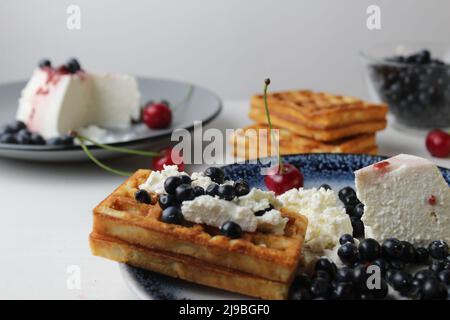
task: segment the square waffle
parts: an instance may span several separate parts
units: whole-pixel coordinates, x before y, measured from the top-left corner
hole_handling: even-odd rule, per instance
[[[385,104],[377,104],[371,103],[352,97],[301,90],[303,91],[289,91],[269,94],[267,98],[273,124],[279,127],[288,129],[295,133],[321,141],[331,141],[362,134],[372,133],[386,128],[386,116],[388,109]],[[264,107],[263,95],[252,96],[249,117],[258,123],[267,123]]]
[[[140,185],[144,183],[150,174],[150,170],[139,170],[94,209],[94,218],[93,233],[116,239],[132,246],[153,250],[162,251],[169,254],[189,257],[208,264],[261,278],[268,280],[286,283],[292,281],[299,261],[307,224],[307,219],[301,215],[281,209],[282,216],[289,218],[284,235],[277,235],[259,232],[248,233],[246,231],[240,239],[231,239],[220,234],[218,229],[204,225],[188,223],[182,225],[168,224],[161,221],[160,216],[162,211],[158,204],[150,205],[139,203],[135,200],[134,195]],[[196,279],[186,279],[196,282]]]
[[[300,136],[291,132],[290,130],[277,128],[279,131],[279,148],[282,155],[301,153],[319,153],[323,152],[336,153],[357,153],[376,154],[378,150],[375,140],[375,134],[368,134],[351,137],[329,142],[323,142]],[[276,154],[271,154],[270,134],[268,126],[263,124],[256,124],[237,130],[230,136],[230,143],[233,148],[233,154],[235,156],[247,159],[253,159],[258,157],[273,156]],[[261,154],[259,154],[260,150],[260,143],[267,145],[266,149],[261,149]]]
[[[186,255],[181,255],[130,244],[121,240],[98,234],[92,233],[90,236],[90,243],[91,249],[94,255],[99,256],[130,265],[160,273],[165,275],[212,287],[263,299],[278,300],[288,298],[290,283],[273,281],[269,280],[246,273],[204,262]]]

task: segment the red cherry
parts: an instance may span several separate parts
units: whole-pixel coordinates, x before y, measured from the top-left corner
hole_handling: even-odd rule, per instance
[[[432,155],[436,157],[445,158],[450,155],[450,135],[444,131],[439,129],[435,129],[428,133],[426,140],[426,145],[427,149]]]
[[[155,104],[151,104],[145,107],[143,114],[143,121],[149,128],[154,129],[161,129],[169,127],[171,123],[172,119],[172,112],[169,107],[165,104],[161,103],[157,103]]]
[[[303,175],[298,168],[290,164],[286,163],[282,165],[282,172],[280,172],[278,165],[270,168],[268,173],[265,177],[265,181],[266,187],[270,190],[275,192],[275,194],[279,195],[293,188],[298,188],[303,187],[304,181]]]
[[[179,171],[184,171],[184,164],[182,156],[172,148],[168,148],[160,150],[161,156],[155,157],[152,160],[152,166],[153,170],[155,170],[159,171],[164,170],[164,165],[177,165]]]

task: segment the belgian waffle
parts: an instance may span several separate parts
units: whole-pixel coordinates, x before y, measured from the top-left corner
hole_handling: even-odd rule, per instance
[[[384,104],[377,104],[371,103],[352,97],[328,94],[329,93],[317,93],[310,91],[304,90],[302,91],[289,91],[269,94],[267,98],[270,110],[271,117],[273,124],[290,130],[295,133],[321,141],[332,141],[361,134],[373,133],[380,130],[384,129],[386,125],[387,106]],[[267,123],[264,107],[263,95],[252,96],[249,117],[259,123]]]
[[[94,219],[93,234],[101,235],[108,238],[117,239],[118,247],[125,243],[132,248],[141,248],[152,251],[147,255],[152,255],[154,251],[162,252],[175,257],[184,257],[188,259],[194,259],[200,264],[206,264],[216,268],[230,269],[237,273],[280,283],[288,284],[292,281],[299,261],[307,224],[307,219],[301,215],[281,209],[282,216],[289,218],[284,235],[277,235],[259,232],[246,233],[239,239],[231,239],[220,234],[218,229],[200,224],[190,224],[178,225],[164,223],[159,219],[162,211],[159,205],[150,205],[139,203],[135,200],[134,195],[140,185],[145,182],[150,174],[150,170],[139,170],[94,209]],[[94,254],[98,254],[107,258],[114,257],[113,260],[120,260],[120,255],[113,252],[109,255],[92,247]],[[204,283],[197,278],[203,277],[202,272],[194,277],[187,274],[181,278],[195,282]],[[161,271],[149,263],[135,262],[135,264],[159,272]]]
[[[287,299],[289,292],[290,283],[277,282],[258,277],[242,272],[208,263],[185,255],[174,254],[169,252],[150,249],[135,245],[113,238],[94,233],[90,234],[90,245],[94,255],[104,257],[113,260],[181,279],[200,284],[263,299],[269,299],[274,300]]]
[[[282,155],[301,153],[318,153],[322,152],[337,153],[358,153],[375,154],[378,152],[374,134],[369,134],[352,137],[330,142],[321,142],[295,134],[288,130],[274,127],[274,129],[279,129],[279,150]],[[261,124],[255,124],[244,128],[236,130],[230,137],[230,142],[233,148],[234,156],[247,159],[253,159],[258,157],[272,156],[276,154],[271,154],[270,133],[267,125]],[[260,148],[260,143],[267,145],[266,149]]]

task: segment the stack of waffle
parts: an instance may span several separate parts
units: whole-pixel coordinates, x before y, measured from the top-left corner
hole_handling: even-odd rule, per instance
[[[328,94],[304,90],[273,93],[268,95],[267,99],[273,127],[279,129],[279,146],[281,154],[330,152],[335,153],[359,153],[376,154],[378,150],[375,140],[375,133],[386,127],[387,105],[381,104],[369,103],[353,97]],[[252,96],[249,117],[257,123],[237,131],[233,135],[231,140],[235,156],[247,158],[253,158],[256,154],[260,157],[265,155],[259,153],[259,143],[266,134],[268,130],[263,130],[261,135],[248,134],[252,129],[267,129],[267,119],[264,107],[264,100],[262,95]],[[267,148],[269,154],[271,149]]]
[[[264,299],[284,299],[288,297],[289,289],[295,275],[300,258],[307,226],[307,219],[300,215],[281,208],[282,216],[289,219],[283,236],[259,232],[247,232],[239,239],[231,239],[220,234],[219,229],[200,224],[186,223],[179,225],[166,223],[160,220],[162,210],[157,203],[157,194],[152,194],[153,204],[138,203],[134,197],[139,185],[145,182],[150,174],[150,170],[139,170],[94,209],[94,226],[90,238],[92,254],[170,276],[209,286]]]

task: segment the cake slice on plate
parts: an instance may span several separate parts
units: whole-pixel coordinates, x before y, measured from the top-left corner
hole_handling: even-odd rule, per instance
[[[74,58],[68,64],[54,69],[49,63],[44,64],[37,68],[21,93],[16,119],[24,122],[30,131],[41,134],[45,139],[66,134],[71,130],[92,125],[108,128],[122,128],[130,125],[132,119],[138,119],[140,110],[140,95],[136,78],[127,75],[97,74],[84,71]]]
[[[379,240],[383,240],[394,235],[400,239],[416,243],[427,243],[435,239],[450,241],[450,188],[437,167],[431,161],[411,155],[402,154],[361,169],[355,172],[357,193],[358,197],[365,207],[365,212],[363,218],[364,223],[372,228],[374,237]]]

